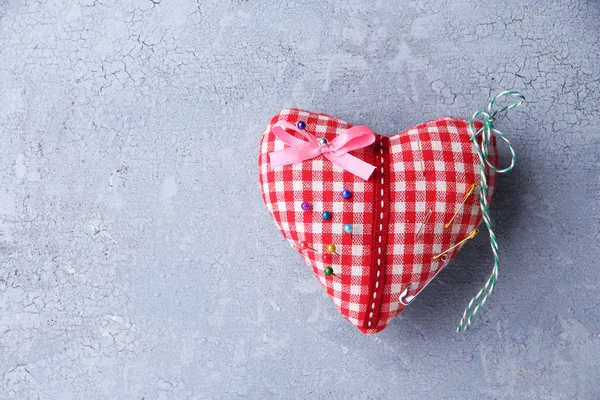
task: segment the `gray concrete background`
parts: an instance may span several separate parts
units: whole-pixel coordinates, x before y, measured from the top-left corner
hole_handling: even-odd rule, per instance
[[[36,1],[0,0],[0,399],[8,399],[538,399],[598,399],[600,395],[599,206],[600,2],[508,0],[501,2],[314,0],[292,1],[74,0]],[[489,275],[492,259],[485,236],[480,234],[402,315],[378,336],[366,337],[342,318],[299,256],[285,243],[269,217],[258,190],[256,160],[260,135],[269,118],[283,107],[293,106],[329,113],[389,135],[417,123],[445,115],[467,117],[501,89],[517,89],[527,96],[528,104],[498,122],[518,150],[516,170],[500,178],[493,213],[501,246],[502,265],[499,286],[467,335],[453,333],[464,306]]]

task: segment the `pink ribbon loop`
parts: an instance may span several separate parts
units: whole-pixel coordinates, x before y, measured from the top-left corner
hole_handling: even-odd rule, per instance
[[[374,166],[348,153],[348,152],[366,147],[374,143],[375,135],[368,126],[354,126],[338,136],[326,145],[321,146],[316,137],[304,130],[299,129],[294,125],[285,121],[278,121],[272,129],[275,136],[291,147],[269,153],[271,167],[277,167],[296,163],[315,158],[322,154],[325,157],[339,167],[365,180],[369,179],[375,168]],[[286,132],[286,128],[292,130],[303,136],[307,141],[298,138]]]

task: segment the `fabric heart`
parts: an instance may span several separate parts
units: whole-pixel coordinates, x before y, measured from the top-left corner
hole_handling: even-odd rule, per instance
[[[482,218],[477,187],[480,182],[480,159],[468,131],[469,123],[461,119],[447,117],[424,123],[389,137],[376,135],[374,143],[351,151],[352,156],[374,167],[374,171],[366,180],[343,168],[323,154],[312,154],[311,158],[281,166],[273,166],[269,154],[291,148],[274,134],[275,125],[287,127],[286,132],[300,140],[307,140],[300,130],[321,140],[321,144],[332,143],[352,127],[349,123],[331,116],[294,109],[285,109],[273,118],[262,136],[259,159],[259,179],[265,204],[283,235],[301,254],[344,317],[366,334],[379,333],[454,257],[465,242],[474,236]],[[489,202],[497,179],[493,170],[486,171]],[[489,159],[496,159],[496,141],[489,142]],[[341,195],[344,190],[350,191],[349,199]],[[301,129],[288,129],[294,125]]]

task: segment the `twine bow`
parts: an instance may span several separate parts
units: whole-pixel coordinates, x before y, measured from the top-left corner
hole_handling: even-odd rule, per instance
[[[492,272],[486,283],[471,300],[465,309],[457,329],[457,333],[470,328],[473,316],[481,309],[493,291],[497,281],[499,268],[498,243],[493,230],[488,201],[488,188],[485,170],[486,166],[497,173],[506,173],[514,167],[516,159],[514,148],[510,142],[494,125],[495,118],[498,114],[519,106],[525,101],[525,97],[516,91],[505,91],[496,95],[489,101],[487,109],[475,112],[469,121],[469,132],[480,161],[480,207],[483,219],[489,232],[490,242],[494,258],[494,264]],[[509,147],[511,154],[511,162],[508,167],[501,169],[491,163],[488,151],[494,135],[503,140]],[[519,101],[493,111],[493,109],[497,100],[503,97],[518,97]],[[478,117],[482,119],[483,125],[478,131],[475,127],[475,121]],[[477,138],[481,134],[481,144],[477,143]]]
[[[274,167],[292,164],[317,157],[322,154],[329,160],[341,168],[365,180],[369,179],[375,168],[374,166],[347,153],[368,146],[375,142],[375,134],[366,126],[355,126],[338,135],[329,143],[325,140],[319,141],[316,137],[302,129],[298,129],[295,125],[285,121],[279,121],[272,128],[273,132],[278,138],[291,147],[269,153],[270,165]],[[286,128],[292,130],[303,136],[306,141],[293,136],[286,132]]]

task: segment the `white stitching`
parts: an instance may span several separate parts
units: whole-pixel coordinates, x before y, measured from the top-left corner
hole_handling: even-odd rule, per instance
[[[384,145],[383,140],[380,143],[380,154],[383,156],[380,158],[381,166],[381,170],[382,176],[384,172],[384,164],[383,149]],[[377,274],[377,278],[381,277],[381,268],[380,270],[381,262],[381,258],[378,258],[377,263],[378,267]],[[382,211],[385,205],[383,198],[384,196],[384,189],[382,186],[380,194],[382,198],[381,203]],[[375,284],[375,289],[378,289],[380,284],[379,280],[377,280]],[[382,251],[381,245],[378,245],[378,254],[381,255]],[[373,292],[373,299],[377,299],[377,291]],[[380,223],[379,227],[380,233],[383,229],[383,225],[384,224]],[[378,242],[381,244],[382,242],[382,238],[381,234],[378,238]],[[383,210],[380,214],[380,219],[383,220],[384,216]],[[374,301],[370,307],[374,310],[376,305]],[[370,311],[369,318],[373,318],[374,313]],[[383,185],[385,181],[383,176],[381,178],[381,184]],[[371,327],[373,321],[368,321],[368,326]]]

